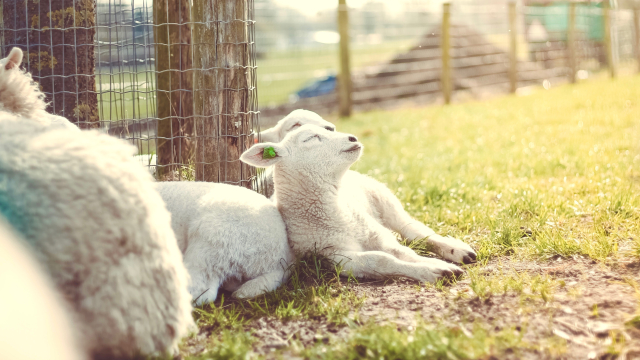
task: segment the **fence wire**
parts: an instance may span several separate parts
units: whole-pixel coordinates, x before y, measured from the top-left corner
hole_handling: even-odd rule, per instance
[[[569,2],[528,1],[516,0],[515,28],[511,29],[509,17],[509,0],[459,0],[451,2],[450,15],[451,55],[453,99],[481,98],[509,91],[511,32],[516,34],[518,92],[527,92],[531,86],[553,86],[569,81],[570,73],[567,42]],[[372,1],[349,8],[349,21],[353,109],[358,110],[423,105],[441,101],[442,50],[440,44],[442,29],[442,3],[416,0],[396,0],[392,1]],[[286,6],[270,0],[256,0],[256,15],[258,30],[258,85],[269,90],[260,92],[261,122],[269,126],[294,108],[307,108],[323,114],[336,113],[338,108],[337,83],[339,53],[336,8],[307,13],[304,6]],[[584,80],[609,66],[604,45],[604,30],[603,3],[595,1],[576,2],[576,39],[574,43],[577,76]],[[610,12],[614,63],[621,68],[634,66],[637,58],[633,44],[636,38],[632,9],[613,8]]]
[[[220,0],[46,0],[2,0],[2,22],[0,26],[3,55],[16,45],[25,51],[25,67],[40,84],[50,103],[49,111],[67,118],[82,128],[99,128],[133,143],[138,149],[137,157],[160,180],[192,180],[224,182],[260,189],[255,170],[239,161],[239,155],[253,143],[259,128],[258,121],[254,5],[252,0],[230,2]]]
[[[255,170],[239,162],[239,155],[254,142],[258,129],[258,101],[262,124],[269,126],[295,108],[306,108],[326,115],[337,110],[338,41],[337,3],[304,2],[289,6],[275,0],[67,0],[1,0],[3,17],[0,25],[3,54],[16,45],[26,51],[25,66],[42,86],[53,113],[66,117],[83,128],[99,127],[136,145],[139,159],[161,180],[195,180],[224,182],[261,188]],[[452,1],[450,22],[453,100],[504,93],[510,90],[509,68],[512,36],[515,32],[518,91],[526,91],[532,85],[552,86],[569,80],[572,73],[568,45],[569,2],[517,0],[515,26],[510,25],[508,0]],[[423,0],[398,0],[390,1],[369,1],[349,8],[353,109],[358,110],[428,104],[442,100],[442,33],[442,3]],[[576,2],[574,75],[583,80],[608,67],[609,55],[618,68],[636,66],[638,56],[636,27],[633,9],[614,8],[610,12],[611,55],[606,52],[603,1]],[[309,11],[312,7],[321,5],[321,10]]]

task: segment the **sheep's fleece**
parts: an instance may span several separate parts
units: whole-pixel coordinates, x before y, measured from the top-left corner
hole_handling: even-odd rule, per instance
[[[193,325],[187,275],[170,223],[170,216],[149,175],[132,157],[135,148],[107,135],[91,131],[52,130],[36,122],[4,120],[11,115],[0,113],[0,212],[35,251],[36,255],[72,308],[90,355],[95,358],[122,358],[176,351],[179,339],[186,334]]]
[[[23,360],[80,360],[86,357],[81,348],[76,343],[68,314],[48,278],[37,263],[24,241],[17,236],[0,215],[0,288],[3,292],[0,301],[0,338],[4,344],[0,347],[0,359]]]
[[[426,238],[433,246],[433,251],[447,260],[459,263],[466,263],[475,262],[476,255],[472,248],[465,243],[455,238],[441,236],[425,225],[413,219],[403,208],[401,203],[397,198],[385,185],[374,179],[349,169],[344,175],[342,183],[354,188],[354,192],[361,194],[372,209],[380,218],[381,223],[387,228],[399,233],[403,238],[409,241]],[[296,130],[305,125],[313,125],[335,132],[335,126],[315,113],[307,110],[298,109],[292,112],[276,124],[273,128],[263,131],[261,138],[264,141],[281,142],[287,134]],[[272,197],[274,190],[274,182],[273,178],[274,166],[266,168],[263,186],[267,197]]]
[[[390,217],[400,216],[395,222],[402,223],[403,210],[398,202],[386,202],[390,197],[381,192],[378,197],[368,198],[361,184],[352,182],[345,174],[350,166],[359,159],[364,146],[352,135],[333,132],[314,125],[303,125],[297,130],[290,132],[281,143],[267,143],[254,145],[242,154],[241,161],[257,167],[266,167],[274,165],[275,202],[286,224],[289,240],[296,255],[319,251],[343,265],[343,271],[357,277],[383,278],[387,276],[404,276],[420,281],[434,282],[439,279],[462,274],[462,268],[437,259],[423,257],[399,243],[387,224]],[[469,257],[469,246],[456,239],[441,239],[430,236],[427,240],[435,245],[438,253],[443,251],[462,260],[463,255]],[[264,158],[263,153],[267,147],[276,153],[275,157]],[[382,213],[377,210],[398,205],[397,209]],[[417,230],[426,226],[413,220],[409,225],[415,224]]]
[[[184,262],[192,280],[189,290],[198,305],[216,300],[219,286],[234,292],[232,296],[240,298],[250,298],[275,289],[287,278],[289,265],[294,257],[287,241],[286,229],[282,218],[275,205],[263,196],[248,189],[237,186],[200,182],[163,182],[156,185],[172,216],[172,225],[180,248],[184,255]]]
[[[74,125],[65,118],[57,115],[50,114],[45,111],[46,105],[44,99],[44,95],[39,89],[39,85],[32,80],[31,74],[19,69],[20,64],[22,63],[23,53],[19,48],[13,48],[7,57],[0,60],[0,111],[10,113],[24,121],[33,121],[45,126],[53,128],[65,128],[70,130],[79,131],[79,128]]]

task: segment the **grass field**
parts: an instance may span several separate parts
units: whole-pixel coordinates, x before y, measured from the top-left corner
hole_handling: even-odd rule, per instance
[[[611,358],[640,356],[640,98],[638,76],[614,80],[597,80],[535,92],[525,97],[508,96],[488,101],[415,109],[363,113],[337,123],[339,130],[357,135],[365,145],[364,157],[352,168],[388,184],[412,215],[440,233],[462,238],[478,251],[480,262],[467,267],[467,274],[454,285],[420,284],[406,280],[366,282],[336,277],[336,268],[322,259],[309,257],[298,262],[292,279],[281,289],[251,301],[231,301],[227,293],[217,303],[194,311],[201,332],[184,341],[181,352],[186,359],[232,358],[393,359]]]
[[[258,91],[258,103],[262,106],[277,105],[288,101],[291,94],[300,89],[309,81],[331,74],[336,74],[338,70],[338,45],[332,45],[311,49],[301,49],[269,52],[265,57],[257,60],[257,89],[269,89]],[[125,66],[114,69],[115,75],[110,75],[111,70],[107,67],[100,69],[100,74],[96,79],[98,92],[102,92],[99,99],[101,120],[139,119],[155,115],[155,69],[153,65],[142,65],[137,67]],[[372,45],[354,45],[351,52],[351,62],[355,72],[363,67],[379,64],[389,60],[396,54],[407,50],[413,41],[404,40]]]
[[[257,60],[258,90],[258,101],[261,106],[268,106],[280,104],[289,100],[289,96],[304,86],[310,80],[317,79],[330,74],[336,75],[339,70],[338,61],[339,61],[338,44],[311,49],[276,51],[266,54],[265,58]],[[350,51],[352,71],[356,72],[365,66],[378,65],[390,60],[394,56],[407,50],[416,42],[409,40],[399,40],[375,45],[361,44],[354,44]]]

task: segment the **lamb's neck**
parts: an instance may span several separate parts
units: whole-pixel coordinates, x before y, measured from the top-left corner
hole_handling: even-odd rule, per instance
[[[330,220],[331,217],[337,216],[339,212],[338,199],[338,194],[340,186],[340,180],[328,179],[298,172],[293,173],[284,169],[280,169],[276,168],[274,172],[274,185],[276,200],[280,209],[284,212],[290,215],[301,214],[309,220],[314,222]]]

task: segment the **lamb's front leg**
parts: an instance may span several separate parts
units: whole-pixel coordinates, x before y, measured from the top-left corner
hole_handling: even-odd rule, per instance
[[[476,262],[477,256],[474,250],[466,243],[450,236],[444,237],[435,233],[434,231],[425,225],[415,220],[409,224],[405,226],[403,231],[400,232],[403,238],[411,241],[426,238],[428,244],[430,244],[434,253],[447,260],[458,263],[467,264]]]
[[[330,256],[335,262],[342,264],[342,274],[351,274],[357,278],[381,278],[397,276],[406,277],[422,282],[426,282],[435,283],[438,279],[445,278],[462,275],[462,271],[452,271],[448,264],[442,262],[438,263],[424,262],[411,262],[403,261],[387,253],[380,251],[372,251],[360,252],[352,251]]]
[[[366,189],[369,197],[380,215],[382,225],[389,229],[397,232],[405,239],[411,241],[426,238],[428,243],[432,246],[435,253],[446,260],[466,264],[475,262],[477,257],[473,249],[467,244],[462,241],[449,236],[443,237],[437,234],[427,226],[411,217],[404,209],[401,203],[389,189],[381,185],[383,187],[373,187]]]

